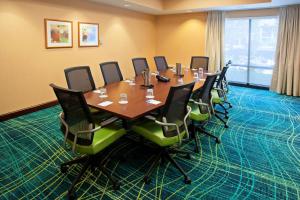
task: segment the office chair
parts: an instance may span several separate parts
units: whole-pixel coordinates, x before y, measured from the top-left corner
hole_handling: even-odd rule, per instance
[[[232,106],[230,102],[228,102],[227,95],[225,94],[229,91],[227,90],[225,90],[224,84],[224,80],[226,73],[228,69],[228,63],[222,70],[218,79],[216,82],[216,86],[213,88],[212,93],[212,100],[216,117],[221,121],[224,123],[224,127],[227,128],[228,128],[227,121],[226,121],[219,116],[218,114],[223,114],[225,119],[229,119],[228,113],[228,109],[232,108]],[[215,109],[216,105],[219,105],[224,111],[225,112],[218,111],[220,110]],[[223,105],[226,104],[230,107],[227,108]]]
[[[111,83],[118,82],[123,80],[123,77],[119,67],[118,62],[105,62],[100,64],[100,67],[105,84],[106,85]]]
[[[153,162],[148,170],[145,175],[143,180],[147,183],[151,182],[150,176],[152,172],[161,160],[167,160],[177,168],[181,173],[184,177],[184,181],[186,184],[190,184],[191,180],[178,163],[174,159],[171,155],[176,153],[185,155],[187,158],[190,156],[188,152],[179,150],[174,148],[175,145],[180,145],[185,136],[189,137],[187,124],[187,120],[191,111],[191,108],[187,106],[188,102],[194,86],[194,82],[189,84],[179,86],[171,87],[164,107],[160,116],[156,118],[152,117],[148,117],[144,120],[132,126],[132,130],[153,143],[158,147],[157,151],[154,157]]]
[[[96,89],[94,80],[89,66],[79,66],[77,67],[71,67],[64,70],[65,75],[67,83],[69,89],[76,90],[83,92],[86,92],[91,91]],[[89,108],[92,113],[92,117],[94,121],[98,123],[99,121],[103,121],[102,126],[106,123],[112,122],[118,119],[110,114],[91,107],[89,107]]]
[[[160,71],[164,71],[168,69],[168,65],[165,57],[163,56],[158,56],[154,57],[154,58],[157,70]]]
[[[132,61],[134,67],[135,73],[136,76],[141,75],[143,71],[147,68],[149,68],[146,58],[133,58]]]
[[[219,74],[210,74],[212,75],[207,75],[207,77],[201,89],[193,94],[192,99],[190,99],[190,101],[189,105],[192,109],[190,116],[191,121],[192,135],[195,141],[196,146],[195,151],[197,154],[200,150],[200,145],[198,139],[197,133],[203,133],[211,137],[215,138],[216,143],[221,143],[220,139],[216,136],[206,131],[204,127],[205,123],[206,122],[210,119],[212,114],[216,114],[213,112],[212,101],[212,97],[211,92],[216,79],[218,75]]]
[[[80,91],[64,89],[53,84],[49,85],[52,87],[62,108],[63,112],[59,115],[61,122],[64,126],[64,147],[66,142],[72,147],[72,151],[80,154],[82,156],[72,160],[61,164],[61,172],[65,174],[71,165],[81,163],[83,166],[79,173],[73,181],[68,190],[68,198],[73,200],[76,196],[74,187],[80,180],[88,168],[99,168],[108,178],[112,183],[114,189],[118,189],[120,185],[118,181],[113,177],[111,175],[107,168],[103,165],[108,161],[103,159],[101,153],[102,151],[117,140],[126,133],[126,131],[114,123],[102,128],[93,122],[91,114],[82,92]]]
[[[71,67],[64,70],[67,83],[69,89],[78,90],[85,92],[91,91],[96,89],[94,80],[92,76],[91,71],[89,66],[79,66],[77,67]]]
[[[192,56],[191,59],[190,68],[193,69],[203,68],[204,70],[208,71],[209,57],[199,56]]]

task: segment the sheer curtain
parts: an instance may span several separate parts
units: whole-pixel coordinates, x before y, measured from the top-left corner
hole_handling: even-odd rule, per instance
[[[295,96],[300,96],[300,5],[298,5],[279,9],[280,13],[279,28],[275,62],[271,86],[271,90],[275,91],[279,93],[284,94]]]
[[[225,21],[224,12],[218,11],[212,11],[208,13],[208,16],[206,30],[206,54],[209,58],[209,71],[211,72],[215,72],[216,70],[220,70],[224,64],[223,52],[224,32],[224,27]]]

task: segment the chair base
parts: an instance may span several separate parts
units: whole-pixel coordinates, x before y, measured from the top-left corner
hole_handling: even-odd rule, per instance
[[[143,179],[143,181],[147,184],[149,184],[151,181],[150,175],[152,174],[153,170],[157,167],[160,162],[163,162],[163,164],[166,160],[170,162],[175,168],[179,170],[184,177],[184,183],[187,184],[191,184],[191,180],[184,170],[182,168],[175,160],[176,159],[172,158],[171,154],[177,154],[184,155],[186,159],[191,159],[191,156],[189,152],[177,149],[163,148],[161,148],[155,156],[154,155],[153,161],[150,167],[146,173]]]
[[[120,188],[120,183],[113,177],[109,171],[105,166],[105,163],[109,160],[101,160],[98,155],[88,155],[90,156],[85,156],[77,158],[73,160],[61,164],[60,169],[62,173],[66,173],[71,165],[78,164],[83,164],[83,166],[80,171],[79,173],[72,182],[72,183],[68,190],[67,197],[69,199],[76,199],[76,195],[75,188],[76,184],[81,181],[80,180],[84,174],[87,170],[89,167],[93,171],[97,168],[101,170],[104,175],[110,180],[112,184],[114,189],[116,190]]]
[[[200,151],[200,143],[198,138],[197,133],[202,133],[210,137],[214,138],[216,143],[218,144],[222,143],[221,142],[220,138],[206,131],[203,126],[199,125],[200,126],[196,126],[195,124],[192,124],[192,136],[195,141],[195,147],[194,151],[197,153],[201,152]]]

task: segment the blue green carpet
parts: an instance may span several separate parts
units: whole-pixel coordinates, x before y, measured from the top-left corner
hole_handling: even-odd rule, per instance
[[[219,121],[214,119],[205,127],[211,132],[221,137],[222,142],[219,146],[211,139],[205,136],[201,136],[201,152],[188,160],[179,157],[175,157],[192,179],[192,185],[184,185],[183,179],[175,169],[168,163],[161,164],[152,175],[152,181],[148,186],[140,180],[148,166],[151,155],[126,140],[120,141],[112,151],[120,150],[130,156],[126,162],[113,161],[107,164],[121,180],[122,185],[120,191],[114,191],[104,175],[95,170],[95,173],[88,172],[82,182],[77,185],[77,196],[82,199],[214,199],[300,199],[300,99],[292,97],[278,95],[267,91],[235,87],[231,87],[229,98],[234,107],[230,111],[229,129],[225,129]],[[80,168],[75,166],[65,175],[60,173],[59,164],[71,159],[75,156],[62,147],[63,137],[59,129],[58,114],[60,110],[59,105],[51,108],[0,123],[0,199],[65,199],[68,187]],[[193,150],[194,143],[184,144],[184,149]]]

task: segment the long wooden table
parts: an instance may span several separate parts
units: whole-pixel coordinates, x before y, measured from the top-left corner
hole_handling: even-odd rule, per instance
[[[137,76],[135,80],[136,85],[131,85],[127,82],[123,81],[115,83],[109,84],[105,87],[107,90],[108,98],[100,98],[98,93],[92,91],[85,94],[84,95],[89,106],[111,113],[123,119],[130,120],[136,119],[145,115],[148,113],[160,108],[164,105],[169,92],[170,87],[178,85],[178,78],[172,70],[166,70],[165,72],[161,72],[160,74],[168,77],[171,79],[170,82],[159,82],[154,75],[151,75],[151,84],[155,85],[153,86],[154,94],[154,99],[162,102],[158,105],[154,105],[146,102],[148,100],[146,97],[146,92],[147,88],[142,87],[143,81],[143,76]],[[184,72],[183,79],[184,83],[189,83],[195,81],[193,75],[194,71],[190,70]],[[118,102],[120,98],[120,93],[126,93],[128,98],[128,104],[119,104]],[[202,87],[205,79],[201,79],[195,83],[194,91]],[[97,105],[104,101],[111,101],[114,103],[105,107]]]

